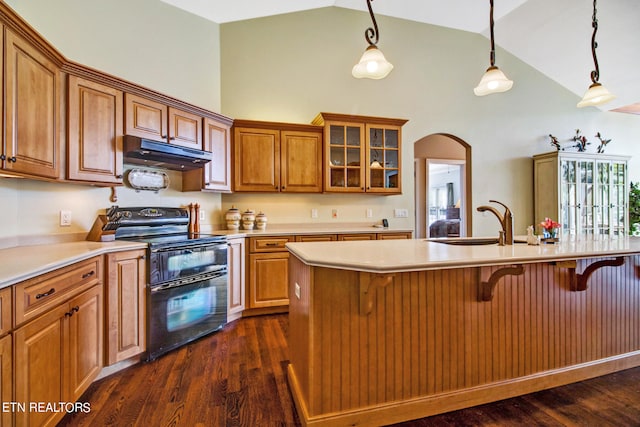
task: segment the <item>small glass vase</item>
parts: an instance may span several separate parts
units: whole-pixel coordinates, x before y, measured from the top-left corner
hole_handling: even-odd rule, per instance
[[[559,241],[558,236],[558,230],[559,229],[556,228],[552,229],[543,229],[543,235],[541,241],[541,242],[548,243],[555,243]]]

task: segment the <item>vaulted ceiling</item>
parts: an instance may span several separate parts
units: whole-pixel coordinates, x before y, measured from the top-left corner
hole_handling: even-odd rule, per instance
[[[495,0],[496,44],[581,97],[590,83],[589,74],[594,67],[589,45],[592,31],[591,22],[593,4],[592,0]],[[598,48],[597,53],[600,66],[600,82],[618,98],[599,108],[640,114],[640,0],[602,0],[597,4],[599,28],[597,35]],[[376,15],[384,15],[488,35],[488,22],[489,0],[379,0],[371,2]],[[366,0],[160,0],[218,23],[224,23],[304,10],[332,6],[367,11]]]

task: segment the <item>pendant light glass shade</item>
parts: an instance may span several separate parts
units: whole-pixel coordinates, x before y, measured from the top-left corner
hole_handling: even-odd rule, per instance
[[[393,65],[387,61],[382,52],[374,45],[370,45],[365,51],[360,60],[352,69],[352,75],[356,78],[360,78],[381,79],[387,76],[393,68]]]
[[[599,83],[592,83],[582,99],[576,106],[580,108],[588,106],[596,106],[604,104],[616,98],[606,88]]]
[[[477,87],[474,88],[475,95],[479,96],[483,96],[495,93],[508,91],[512,87],[513,81],[508,79],[500,69],[496,65],[488,68],[484,75],[482,77]]]

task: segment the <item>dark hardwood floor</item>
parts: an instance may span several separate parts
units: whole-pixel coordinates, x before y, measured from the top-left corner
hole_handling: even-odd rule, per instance
[[[148,363],[142,363],[95,382],[79,400],[91,404],[90,413],[67,414],[59,426],[248,426],[300,426],[286,381],[288,315],[271,315],[241,319],[226,326],[223,330]],[[640,367],[603,377],[506,400],[400,424],[396,427],[444,426],[640,426]]]

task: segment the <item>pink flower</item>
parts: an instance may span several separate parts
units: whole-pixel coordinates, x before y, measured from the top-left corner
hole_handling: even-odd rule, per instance
[[[552,232],[553,230],[561,227],[561,224],[556,222],[550,218],[546,217],[544,221],[540,223],[540,226],[544,229],[549,232]]]

